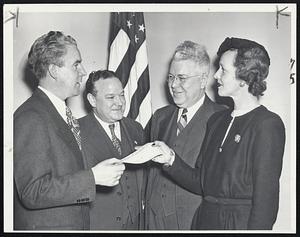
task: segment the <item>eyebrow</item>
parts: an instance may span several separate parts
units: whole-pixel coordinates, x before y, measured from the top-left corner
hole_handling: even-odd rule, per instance
[[[181,72],[180,74],[176,74],[176,76],[186,76],[189,74],[183,74],[185,73],[182,74]],[[168,74],[171,75],[175,76],[174,74],[170,73]]]
[[[76,60],[74,63],[74,64],[79,63],[83,62],[81,61],[83,60]]]
[[[124,89],[122,92],[118,93],[113,93],[105,94],[105,96],[113,96],[120,95],[124,94]]]

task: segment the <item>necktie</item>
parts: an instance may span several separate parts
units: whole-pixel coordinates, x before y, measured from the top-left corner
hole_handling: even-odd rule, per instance
[[[78,121],[72,116],[72,113],[69,107],[66,106],[67,123],[73,134],[75,138],[80,149],[81,149],[81,143],[80,130]]]
[[[188,109],[184,108],[181,116],[177,124],[177,134],[178,136],[180,132],[184,129],[187,124],[187,117],[186,112],[187,114],[187,110]]]
[[[115,128],[115,124],[110,124],[109,126],[111,133],[112,137],[112,141],[113,145],[117,150],[120,155],[122,154],[121,149],[121,145],[120,140],[116,137],[114,129]]]

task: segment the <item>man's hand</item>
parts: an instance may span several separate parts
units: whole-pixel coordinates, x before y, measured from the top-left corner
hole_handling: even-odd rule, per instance
[[[121,177],[125,169],[125,165],[118,159],[114,158],[110,158],[99,163],[93,167],[92,166],[92,171],[94,175],[96,185],[110,186],[114,186],[118,184]]]
[[[151,160],[158,163],[161,163],[167,166],[171,166],[173,163],[175,158],[175,154],[173,150],[167,146],[164,142],[160,141],[155,141],[154,144],[154,146],[158,146],[162,152],[164,154],[155,157]]]

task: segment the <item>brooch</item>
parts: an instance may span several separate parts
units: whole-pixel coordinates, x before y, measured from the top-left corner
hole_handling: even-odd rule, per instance
[[[234,140],[236,143],[239,143],[241,138],[242,137],[238,134],[236,134]]]

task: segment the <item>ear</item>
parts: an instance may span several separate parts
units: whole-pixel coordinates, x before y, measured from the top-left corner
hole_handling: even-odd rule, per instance
[[[96,106],[96,100],[95,96],[90,93],[87,94],[87,99],[92,107],[95,108]]]
[[[50,64],[48,68],[48,72],[51,78],[53,78],[55,80],[57,79],[58,71],[58,66],[54,65],[55,64]]]
[[[201,79],[201,83],[200,81],[201,85],[200,85],[203,90],[205,88],[207,83],[208,75],[207,73],[203,73]]]

